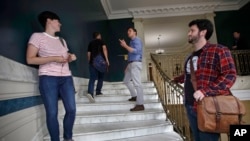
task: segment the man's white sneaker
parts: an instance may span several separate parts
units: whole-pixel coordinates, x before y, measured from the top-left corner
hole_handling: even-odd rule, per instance
[[[95,103],[95,100],[91,94],[88,94],[86,95],[89,100],[91,103]]]

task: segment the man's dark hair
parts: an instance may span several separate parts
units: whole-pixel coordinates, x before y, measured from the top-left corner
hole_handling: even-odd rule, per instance
[[[240,30],[234,30],[234,32],[241,33]]]
[[[206,40],[209,40],[213,33],[213,25],[210,20],[206,19],[198,19],[194,20],[189,23],[189,27],[194,26],[192,25],[197,25],[197,26],[199,30],[200,31],[207,30],[205,37]]]
[[[38,19],[43,28],[45,28],[47,20],[48,19],[55,20],[59,20],[60,22],[60,19],[58,15],[50,11],[45,11],[41,12],[38,16]]]
[[[98,36],[102,33],[99,32],[93,32],[92,36],[94,40],[95,38],[96,40],[97,36]]]
[[[137,30],[133,27],[129,27],[128,30],[131,29],[135,32],[137,33]]]

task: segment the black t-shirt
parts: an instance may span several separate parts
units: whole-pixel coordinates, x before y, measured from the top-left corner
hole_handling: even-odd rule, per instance
[[[190,64],[190,60],[191,56],[190,56],[185,63],[185,80],[184,84],[185,100],[185,104],[189,105],[193,105],[195,100],[193,96],[194,92],[195,92],[193,86],[191,82],[191,77]],[[197,68],[198,59],[202,51],[202,49],[199,50],[193,53],[193,58],[192,58],[194,69],[196,72]]]
[[[98,39],[94,39],[96,40],[91,41],[88,46],[88,50],[87,51],[91,53],[90,58],[90,62],[88,63],[92,64],[93,62],[93,58],[95,58],[98,54],[102,53],[101,54],[105,59],[103,51],[103,45],[105,45],[105,44],[102,40]]]

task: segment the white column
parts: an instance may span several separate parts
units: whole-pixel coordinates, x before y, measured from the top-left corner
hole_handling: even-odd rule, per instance
[[[217,43],[217,38],[215,25],[214,18],[216,15],[213,13],[207,13],[206,15],[205,13],[205,18],[209,20],[213,23],[214,27],[214,30],[212,35],[209,41],[212,43]]]
[[[147,72],[148,71],[147,68],[146,54],[145,47],[145,43],[144,32],[143,19],[135,19],[133,20],[134,24],[136,30],[137,28],[137,36],[142,40],[143,44],[143,55],[142,66],[143,64],[142,71],[142,81],[148,81]]]

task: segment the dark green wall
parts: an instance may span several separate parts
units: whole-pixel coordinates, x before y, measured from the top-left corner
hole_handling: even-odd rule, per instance
[[[127,29],[128,27],[132,27],[135,25],[132,23],[132,19],[128,18],[130,19],[109,20],[102,21],[96,22],[90,22],[88,26],[89,33],[91,33],[94,31],[99,31],[102,33],[102,37],[105,42],[107,45],[109,55],[110,65],[109,72],[105,75],[105,79],[109,81],[121,81],[123,78],[124,74],[124,70],[127,64],[123,57],[119,55],[127,54],[127,51],[121,47],[119,43],[119,39],[122,38],[129,42],[129,40],[127,37]],[[84,53],[86,53],[86,50],[84,50]]]
[[[111,66],[110,71],[105,77],[105,81],[121,81],[123,77],[123,71],[125,66],[125,62],[122,57],[116,56],[127,52],[119,46],[118,38],[126,38],[126,27],[133,26],[132,19],[112,20],[107,20],[106,16],[101,5],[100,0],[35,0],[1,0],[0,5],[0,15],[1,19],[0,26],[0,54],[23,64],[26,64],[25,55],[26,55],[27,43],[31,34],[34,32],[42,32],[43,30],[37,20],[37,16],[41,11],[48,10],[56,12],[60,16],[62,25],[61,32],[59,35],[65,39],[71,52],[75,53],[78,59],[77,61],[70,64],[70,67],[74,76],[88,78],[89,76],[88,66],[86,54],[88,44],[92,39],[92,32],[97,31],[101,32],[105,41],[107,44],[109,52]],[[31,67],[37,67],[36,65]]]
[[[241,8],[240,10],[234,11],[216,12],[215,22],[216,31],[218,43],[225,45],[230,48],[232,47],[233,41],[233,33],[235,30],[239,30],[241,32],[241,36],[243,36],[248,40],[248,44],[249,46],[250,45],[250,23],[249,19],[250,15],[250,3],[248,3],[248,4]],[[250,48],[248,45],[249,50]]]

